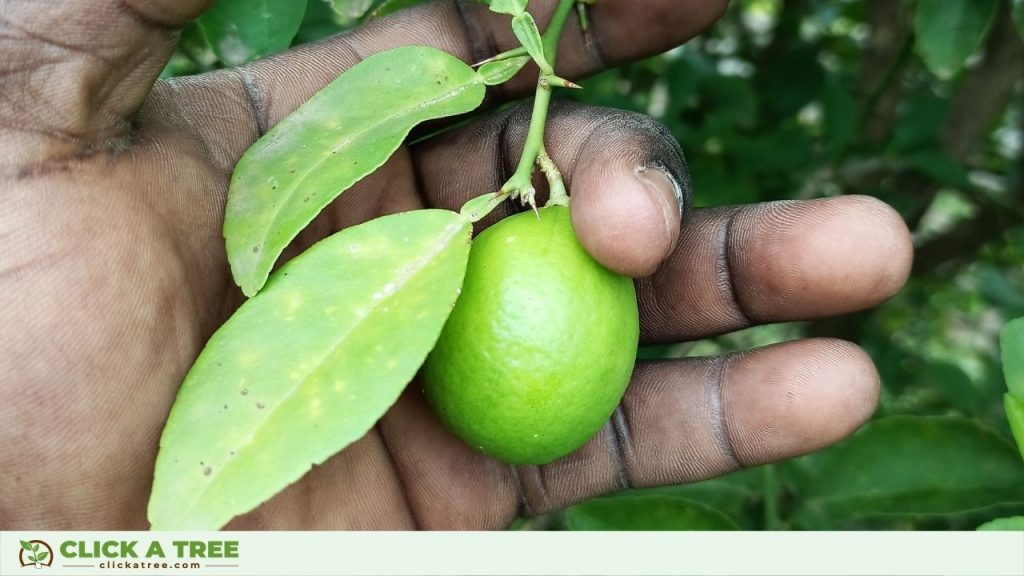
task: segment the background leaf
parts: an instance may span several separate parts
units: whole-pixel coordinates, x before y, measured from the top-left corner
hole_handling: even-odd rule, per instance
[[[917,49],[925,63],[932,72],[941,78],[951,77],[961,69],[969,57],[978,49],[994,18],[999,0],[918,0],[914,26]]]
[[[1010,322],[1004,327],[1001,337],[1001,347],[1003,368],[1008,388],[1011,394],[1018,399],[1024,400],[1024,317]]]
[[[236,66],[260,57],[280,52],[290,45],[302,22],[307,0],[218,0],[198,18],[199,26],[210,45],[221,61],[228,66]]]
[[[1012,16],[1013,18],[1021,38],[1024,39],[1024,0],[1012,0]]]
[[[593,499],[573,506],[565,511],[565,526],[571,530],[737,530],[736,523],[723,513],[703,504],[691,500],[668,495],[652,494],[641,496],[621,496]]]
[[[183,382],[162,436],[148,515],[154,529],[217,529],[236,515],[249,511],[361,436],[384,414],[419,368],[437,338],[461,287],[469,249],[471,226],[466,218],[448,211],[422,210],[380,218],[338,233],[322,241],[277,271],[261,294],[245,303],[210,340]]]
[[[296,235],[328,204],[356,182],[382,165],[396,150],[414,126],[422,121],[469,112],[481,104],[486,90],[481,77],[466,64],[441,50],[413,46],[393,49],[369,57],[339,77],[276,126],[248,150],[237,164],[231,183],[225,217],[224,232],[232,273],[245,294],[252,296],[260,289],[280,254]]]
[[[976,529],[979,531],[1024,531],[1024,516],[1019,516],[1017,517],[1001,518],[983,524]]]
[[[934,514],[967,511],[1004,503],[1024,501],[1024,465],[1011,444],[993,432],[970,420],[946,417],[895,416],[868,424],[853,437],[823,454],[804,496],[802,516],[817,515],[840,520],[875,514]]]
[[[1004,409],[1012,432],[1022,457],[1024,457],[1024,401],[1014,397],[1010,394],[1004,395]]]
[[[364,16],[377,6],[382,4],[381,0],[313,0],[316,1],[326,1],[332,8],[335,12],[348,19],[356,19]]]
[[[378,7],[371,12],[371,16],[375,18],[379,18],[400,10],[428,2],[430,0],[384,0]]]

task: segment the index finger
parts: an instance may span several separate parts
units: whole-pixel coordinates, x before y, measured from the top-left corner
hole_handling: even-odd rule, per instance
[[[486,6],[463,0],[445,0],[399,12],[323,42],[303,46],[278,56],[255,62],[240,69],[241,85],[252,106],[260,133],[265,132],[341,73],[371,54],[404,45],[425,45],[443,50],[471,63],[517,47],[508,17],[490,12]],[[600,0],[589,8],[589,28],[585,34],[576,19],[571,19],[562,36],[559,51],[558,74],[578,78],[617,64],[662,52],[685,42],[715,21],[727,5],[727,0]],[[557,5],[558,0],[534,0],[528,6],[543,30]],[[516,95],[536,83],[514,82],[498,96]]]

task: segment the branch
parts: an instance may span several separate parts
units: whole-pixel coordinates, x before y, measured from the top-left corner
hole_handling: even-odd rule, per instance
[[[942,131],[941,144],[945,152],[955,160],[963,162],[975,151],[1005,111],[1014,94],[1016,84],[1024,67],[1024,46],[1011,18],[1009,2],[1003,1],[1000,5],[993,28],[986,41],[984,60],[965,76],[953,98],[950,112]],[[1021,214],[991,202],[985,202],[976,217],[919,248],[915,260],[914,273],[933,275],[953,272],[962,265],[975,259],[976,254],[986,245],[999,240],[1011,229],[1024,224]],[[1024,193],[1018,181],[1010,191],[1015,203],[1024,202]]]
[[[1012,97],[1015,85],[1024,67],[1024,47],[1011,15],[1009,2],[1003,1],[1000,6],[991,31],[986,41],[984,59],[964,77],[952,99],[950,112],[942,132],[941,143],[944,150],[955,160],[963,161],[972,153],[1000,118]]]
[[[910,49],[913,39],[911,32],[911,13],[906,2],[890,0],[871,0],[868,4],[868,21],[871,31],[870,42],[860,75],[862,123],[861,130],[866,139],[873,142],[880,142],[887,138],[894,123],[902,97],[902,86],[897,82],[909,61]]]

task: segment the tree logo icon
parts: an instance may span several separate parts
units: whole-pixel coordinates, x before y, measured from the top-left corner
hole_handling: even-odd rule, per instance
[[[51,566],[53,561],[53,550],[47,543],[41,540],[20,541],[21,548],[19,555],[19,561],[22,567],[29,566],[33,566],[38,569]]]

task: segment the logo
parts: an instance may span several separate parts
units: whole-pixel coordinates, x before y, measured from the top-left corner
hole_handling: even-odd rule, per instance
[[[49,544],[41,540],[32,540],[28,541],[20,540],[21,548],[19,555],[19,561],[22,567],[29,566],[33,566],[38,569],[44,566],[48,567],[52,565],[54,556],[53,551]]]

